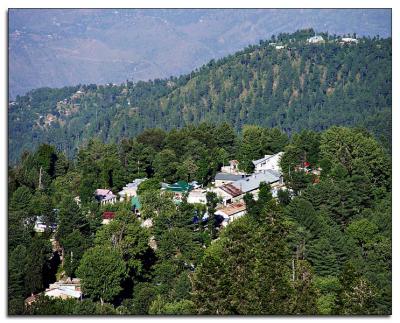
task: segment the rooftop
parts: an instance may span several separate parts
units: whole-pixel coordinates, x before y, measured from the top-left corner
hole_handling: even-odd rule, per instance
[[[283,152],[278,152],[278,153],[271,155],[266,155],[262,158],[257,160],[254,160],[252,161],[254,165],[257,165],[270,159],[277,156],[282,156],[283,154]]]
[[[240,175],[228,173],[224,173],[220,172],[215,175],[215,180],[235,181],[236,181],[240,179],[244,178],[245,175]]]
[[[108,189],[97,189],[95,192],[95,196],[98,201],[104,201],[111,200],[115,198],[116,198],[116,194],[115,196],[112,191]]]
[[[140,210],[141,206],[141,204],[138,196],[134,196],[133,198],[132,196],[131,202],[131,206],[138,210]]]
[[[227,206],[221,209],[217,210],[217,212],[222,212],[229,216],[233,215],[235,214],[246,210],[246,206],[245,203],[241,202],[237,203],[234,203]]]
[[[264,172],[256,173],[255,173],[248,177],[230,184],[240,190],[244,193],[252,191],[259,188],[260,183],[262,182],[266,182],[267,184],[272,183],[279,181],[280,178],[279,173],[273,170],[265,170]]]
[[[103,212],[102,218],[105,219],[114,219],[115,217],[115,213],[110,211],[107,211]]]
[[[180,193],[187,192],[191,190],[192,188],[192,186],[186,182],[184,181],[179,181],[173,184],[168,184],[164,187],[168,191]]]
[[[222,186],[219,188],[221,189],[232,196],[233,197],[239,196],[239,195],[243,194],[242,190],[234,186],[230,183]]]

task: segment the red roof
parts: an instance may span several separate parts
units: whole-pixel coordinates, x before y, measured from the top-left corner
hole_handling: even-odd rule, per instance
[[[232,196],[232,197],[236,197],[244,193],[239,189],[234,186],[230,183],[229,183],[220,187],[220,189],[221,189]]]
[[[304,162],[304,167],[309,167],[310,165],[310,163],[308,162]]]
[[[106,211],[107,212],[104,212],[102,217],[104,218],[102,219],[114,219],[115,217],[115,213],[110,211]]]

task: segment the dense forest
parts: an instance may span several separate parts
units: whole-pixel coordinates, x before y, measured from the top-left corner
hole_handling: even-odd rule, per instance
[[[375,137],[363,128],[331,127],[322,131],[303,130],[290,136],[277,128],[245,125],[238,134],[233,126],[215,120],[215,124],[203,123],[172,130],[148,129],[136,136],[105,144],[98,139],[92,139],[80,147],[72,160],[60,148],[41,143],[35,151],[24,152],[16,165],[9,166],[8,265],[8,314],[70,315],[116,314],[391,314],[391,161],[389,153]],[[277,198],[273,198],[267,185],[261,185],[257,201],[249,194],[245,196],[247,214],[222,229],[214,213],[219,199],[208,193],[206,205],[189,204],[184,198],[181,204],[175,206],[170,194],[160,192],[160,181],[196,180],[205,187],[210,186],[217,171],[231,159],[239,159],[241,169],[251,172],[251,160],[281,151],[285,152],[280,162],[287,191],[280,191]],[[94,198],[94,189],[106,187],[116,192],[133,179],[149,178],[139,185],[142,207],[140,220],[131,210],[129,202],[118,202],[113,205],[100,205]],[[65,300],[40,297],[32,304],[24,306],[24,299],[45,289],[49,283],[64,275],[81,278],[84,300]],[[105,131],[120,133],[116,125],[104,129],[101,122],[108,114],[104,111],[119,110],[113,102],[105,109],[99,109],[98,126]],[[57,229],[37,233],[32,228],[39,215],[47,223],[57,223]],[[91,89],[90,100],[103,102],[106,91],[120,91],[122,87]],[[369,84],[371,91],[361,97],[353,93],[354,100],[382,100],[389,106],[389,96],[385,99],[372,95],[374,87]],[[149,92],[142,98],[157,97],[155,84],[143,83],[130,89],[135,92],[143,85]],[[321,169],[318,181],[313,175],[294,167],[305,162],[314,169]],[[105,226],[100,223],[103,211],[114,211],[117,217]],[[58,243],[65,257],[61,263],[53,251],[50,239]],[[193,221],[194,215],[208,211],[208,221]],[[191,80],[200,80],[200,75],[219,70],[208,67]],[[153,219],[153,226],[148,228],[140,225],[145,218]],[[167,102],[176,96],[173,91],[163,97],[160,102]],[[386,41],[364,41],[371,46],[377,42],[385,46]],[[371,48],[365,56],[353,56],[363,60],[375,50]],[[75,92],[77,88],[60,90],[59,100],[63,91]],[[254,52],[270,50],[262,46]],[[379,70],[371,83],[382,75]],[[86,121],[90,131],[93,119]],[[225,65],[221,61],[218,65],[222,72]],[[310,48],[314,55],[320,49]],[[83,133],[75,131],[76,139]],[[111,139],[111,133],[101,139]],[[341,49],[350,53],[355,49]]]
[[[71,158],[77,154],[79,146],[95,137],[107,143],[119,142],[124,138],[135,136],[149,128],[159,128],[169,130],[203,122],[221,123],[226,122],[233,125],[235,133],[239,132],[245,124],[253,124],[265,127],[277,128],[289,136],[304,129],[322,131],[334,125],[363,127],[369,130],[380,142],[386,150],[391,151],[391,68],[392,54],[391,39],[369,38],[359,38],[357,43],[343,44],[337,35],[322,34],[325,43],[309,44],[306,39],[315,34],[313,30],[304,30],[289,34],[282,34],[216,61],[212,61],[187,75],[134,83],[129,81],[120,85],[80,85],[58,89],[43,88],[31,91],[9,103],[9,161],[14,164],[24,150],[33,150],[42,142],[51,144]]]

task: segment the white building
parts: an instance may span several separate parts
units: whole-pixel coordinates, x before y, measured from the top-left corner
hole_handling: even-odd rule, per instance
[[[273,155],[266,155],[262,158],[257,160],[252,161],[255,167],[255,168],[254,172],[257,173],[262,172],[266,170],[272,170],[277,171],[281,173],[281,169],[279,165],[281,157],[282,157],[284,153],[280,152]]]
[[[116,201],[116,195],[114,195],[112,191],[108,189],[97,189],[95,192],[95,196],[96,200],[100,202],[102,205],[109,204],[114,204]]]
[[[206,204],[207,200],[206,199],[206,195],[207,191],[205,189],[199,188],[197,189],[195,189],[189,192],[187,199],[187,202],[192,204],[197,203],[202,204]]]
[[[224,166],[221,168],[221,172],[225,173],[234,174],[245,174],[241,172],[240,172],[238,167],[239,163],[239,161],[235,160],[231,160],[230,159],[229,164],[230,165]]]
[[[46,223],[46,222],[43,216],[38,216],[36,219],[34,226],[34,231],[37,232],[46,232],[44,231],[49,230],[52,232],[53,232],[57,229],[57,225],[54,223]]]
[[[358,42],[358,40],[354,38],[346,37],[345,37],[340,40],[344,43],[353,43],[357,44]]]
[[[54,298],[59,298],[64,299],[71,298],[75,298],[79,299],[82,295],[81,290],[81,285],[80,280],[79,278],[75,278],[71,279],[69,278],[66,280],[61,280],[49,285],[49,288],[45,290],[44,294],[47,296]]]
[[[314,36],[307,39],[308,43],[315,44],[319,43],[323,43],[324,41],[323,37],[319,35]]]
[[[224,219],[222,223],[223,227],[230,223],[236,219],[241,217],[246,214],[246,207],[245,203],[241,202],[237,202],[239,203],[234,203],[227,206],[216,211],[214,215],[219,215],[223,217]]]
[[[146,180],[146,178],[141,178],[143,179],[136,179],[132,182],[127,184],[118,194],[120,198],[120,201],[128,200],[130,197],[137,196],[137,191],[138,187],[142,182]]]

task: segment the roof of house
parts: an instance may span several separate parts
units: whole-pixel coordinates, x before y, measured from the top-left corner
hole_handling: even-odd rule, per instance
[[[132,196],[131,202],[131,206],[134,207],[136,208],[134,209],[139,209],[137,210],[141,209],[141,204],[138,196],[134,196],[133,198]]]
[[[267,184],[272,183],[279,181],[280,177],[277,173],[276,171],[270,170],[265,170],[264,172],[256,173],[255,173],[250,176],[246,178],[232,183],[231,185],[235,187],[245,193],[248,192],[258,189],[261,182],[266,182]]]
[[[243,178],[244,176],[245,175],[240,175],[228,173],[227,173],[220,172],[215,175],[215,180],[235,181],[236,181]]]
[[[95,192],[95,196],[100,200],[110,200],[116,198],[116,194],[115,196],[112,191],[108,189],[97,189]]]
[[[309,42],[312,41],[320,41],[324,40],[322,36],[318,35],[316,35],[314,36],[309,38],[308,40]]]
[[[136,179],[130,183],[129,183],[125,186],[123,188],[118,194],[122,196],[124,196],[128,190],[137,189],[140,184],[147,179],[145,178],[139,178],[137,179]]]
[[[72,297],[76,298],[80,298],[81,297],[81,293],[80,291],[72,290],[67,288],[61,287],[57,287],[57,288],[45,290],[45,294],[50,296],[55,293],[58,294],[63,294]]]
[[[111,211],[107,211],[103,212],[102,218],[105,219],[114,219],[115,217],[115,213]]]
[[[179,193],[182,192],[187,192],[191,190],[192,188],[192,186],[188,183],[184,181],[179,181],[173,184],[170,184],[165,187],[167,191],[175,192]]]
[[[190,190],[189,196],[194,197],[201,197],[206,196],[207,191],[206,190],[202,188],[197,188],[199,189],[195,189],[191,191]]]
[[[233,197],[239,196],[239,195],[243,194],[242,190],[232,185],[232,183],[229,183],[224,185],[220,187],[218,187]]]
[[[223,213],[227,215],[227,216],[231,216],[238,213],[246,210],[246,206],[245,203],[241,202],[237,202],[239,203],[234,203],[227,206],[223,208],[216,211],[215,213]]]
[[[284,153],[282,152],[278,152],[278,153],[271,155],[266,155],[262,158],[257,160],[254,160],[252,161],[255,166],[272,158],[278,156],[280,156]]]

